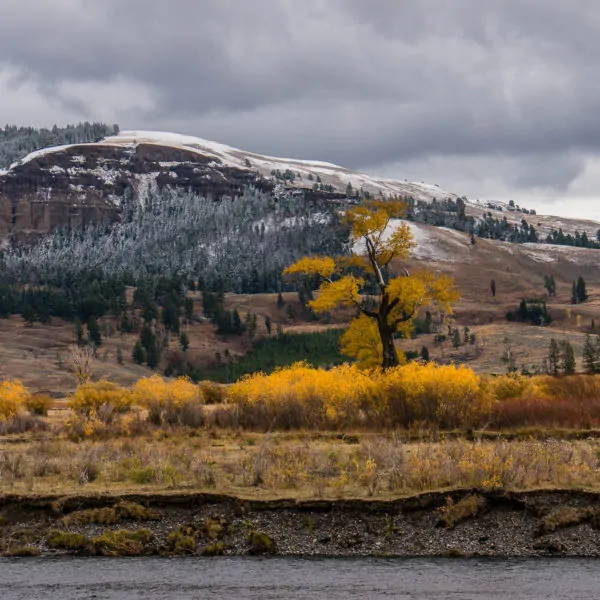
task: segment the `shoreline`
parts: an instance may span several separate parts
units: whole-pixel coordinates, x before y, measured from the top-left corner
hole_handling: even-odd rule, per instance
[[[290,499],[264,500],[246,499],[227,495],[196,492],[58,495],[0,494],[0,556],[51,556],[64,555],[135,556],[229,556],[266,555],[308,557],[545,557],[549,556],[600,557],[600,493],[580,490],[538,490],[515,492],[464,489],[460,490],[431,492],[395,499],[294,500]]]

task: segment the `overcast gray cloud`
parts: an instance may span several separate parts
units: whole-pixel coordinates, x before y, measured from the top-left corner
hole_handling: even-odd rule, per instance
[[[122,127],[176,130],[271,154],[327,160],[404,179],[425,180],[473,197],[524,198],[539,206],[558,211],[550,202],[574,197],[586,214],[600,215],[594,199],[597,190],[600,147],[600,77],[600,5],[594,0],[355,0],[209,0],[0,0],[0,114],[6,122],[42,125],[88,118],[120,123]]]

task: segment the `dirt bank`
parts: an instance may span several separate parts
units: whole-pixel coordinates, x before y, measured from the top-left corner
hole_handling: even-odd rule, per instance
[[[0,496],[0,554],[11,556],[70,554],[135,556],[142,555],[232,555],[263,554],[315,556],[545,556],[553,554],[568,556],[600,556],[600,494],[579,491],[549,490],[513,493],[497,491],[462,490],[431,493],[391,501],[373,500],[257,501],[212,494],[189,493],[112,496]]]

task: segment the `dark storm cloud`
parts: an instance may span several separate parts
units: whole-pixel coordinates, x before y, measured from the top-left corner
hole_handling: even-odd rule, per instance
[[[474,159],[506,169],[506,180],[520,186],[565,188],[583,169],[586,155],[597,153],[600,142],[600,76],[600,5],[594,0],[413,0],[125,0],[3,0],[0,24],[0,60],[63,104],[67,115],[85,112],[83,99],[69,96],[69,85],[109,85],[118,78],[138,84],[152,97],[152,106],[139,111],[132,126],[173,128],[268,153],[318,158],[364,168],[429,160],[434,157]],[[436,179],[453,176],[442,168]]]

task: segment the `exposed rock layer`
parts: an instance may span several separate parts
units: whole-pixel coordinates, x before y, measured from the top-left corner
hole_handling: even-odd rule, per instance
[[[0,496],[0,553],[11,554],[16,551],[49,554],[70,550],[53,550],[48,547],[49,532],[64,531],[90,540],[90,546],[80,547],[77,552],[89,553],[98,539],[125,530],[133,533],[144,527],[144,544],[137,546],[140,554],[205,554],[210,552],[228,555],[263,553],[284,555],[363,556],[540,556],[555,554],[570,556],[600,556],[600,533],[598,529],[599,494],[570,491],[546,491],[510,493],[465,490],[451,493],[432,493],[394,501],[351,500],[298,502],[285,500],[269,501],[244,500],[215,494],[140,494],[117,498],[113,496],[40,497]],[[106,514],[97,510],[120,506],[125,501],[130,507],[121,521],[105,525]],[[138,521],[132,508],[140,505]],[[17,546],[28,536],[27,547]],[[90,512],[100,519],[90,523]]]

